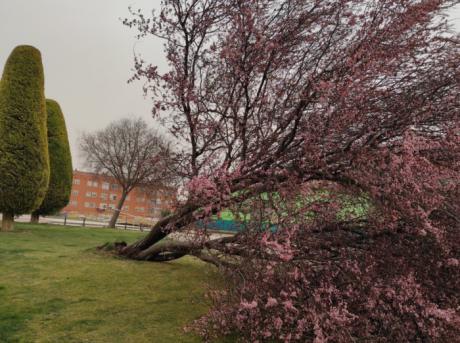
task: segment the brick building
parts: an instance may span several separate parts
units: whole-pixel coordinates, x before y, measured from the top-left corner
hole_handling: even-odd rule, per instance
[[[111,216],[116,207],[121,196],[121,188],[113,177],[82,171],[74,170],[73,175],[73,181],[71,195],[69,203],[60,213],[65,213],[70,217],[75,216],[103,220],[108,220]],[[132,190],[126,199],[118,221],[140,222],[159,220],[163,212],[171,210],[175,199],[176,193],[175,189],[158,188],[156,189],[139,187]]]

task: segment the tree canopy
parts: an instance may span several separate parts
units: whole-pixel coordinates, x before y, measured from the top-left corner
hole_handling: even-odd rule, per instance
[[[153,35],[164,40],[169,69],[164,72],[136,56],[134,78],[146,81],[145,90],[152,96],[154,116],[162,120],[179,142],[178,161],[186,190],[183,203],[175,213],[159,221],[144,239],[119,249],[119,254],[139,260],[166,261],[190,254],[219,266],[227,277],[226,290],[213,293],[215,307],[196,327],[203,336],[238,331],[249,341],[280,340],[284,341],[347,342],[367,338],[376,341],[452,341],[459,336],[458,294],[460,290],[458,207],[460,160],[459,122],[460,38],[451,30],[443,14],[458,1],[418,0],[271,1],[207,0],[164,0],[159,14],[149,17],[138,11],[124,24],[138,29],[141,37]],[[235,236],[212,240],[198,223],[226,208],[252,214],[243,231]],[[343,215],[343,200],[349,198],[367,200],[365,215]],[[196,239],[190,242],[159,241],[174,232],[194,232]],[[256,201],[263,194],[277,194],[275,199]],[[277,227],[262,225],[275,220]],[[327,191],[328,199],[317,196]]]
[[[34,211],[35,216],[43,215],[54,214],[66,206],[69,202],[72,185],[72,161],[65,120],[60,105],[54,100],[50,99],[46,99],[47,119],[47,127],[48,147],[50,163],[50,180],[46,195],[39,208]]]
[[[44,78],[41,54],[36,48],[29,46],[18,46],[12,51],[5,65],[0,86],[0,210],[3,214],[4,222],[6,227],[5,219],[11,219],[13,215],[29,213],[36,209],[44,199],[49,181],[49,163],[47,138],[46,111],[44,91]]]
[[[83,134],[81,141],[81,149],[86,158],[89,167],[95,171],[104,173],[113,177],[121,187],[122,194],[108,226],[114,227],[124,202],[129,193],[136,187],[140,186],[159,185],[167,181],[170,177],[167,160],[169,152],[168,146],[160,134],[151,128],[141,119],[123,119],[112,123],[104,129],[93,133]]]

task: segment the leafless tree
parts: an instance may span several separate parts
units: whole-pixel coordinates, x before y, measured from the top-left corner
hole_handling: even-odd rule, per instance
[[[112,123],[104,129],[91,133],[87,133],[82,136],[80,147],[88,166],[95,172],[107,174],[114,177],[122,189],[122,194],[110,220],[109,227],[115,227],[121,209],[129,193],[137,186],[166,184],[173,179],[169,166],[170,146],[159,133],[152,129],[141,119],[122,119]]]

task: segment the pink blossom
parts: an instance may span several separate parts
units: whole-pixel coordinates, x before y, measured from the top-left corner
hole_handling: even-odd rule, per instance
[[[283,324],[283,320],[279,317],[276,317],[273,322],[274,326],[277,330],[280,330]]]
[[[455,258],[449,258],[447,261],[447,265],[450,266],[458,267],[460,264],[459,260]]]
[[[266,305],[266,308],[272,307],[277,305],[278,303],[279,302],[275,299],[276,298],[268,297]]]
[[[252,302],[243,301],[242,300],[240,304],[243,309],[246,309],[251,310],[257,307],[258,305],[257,301],[253,300]]]
[[[288,301],[284,301],[283,304],[286,310],[292,311],[294,312],[298,312],[298,311],[294,306],[291,300],[286,300]]]

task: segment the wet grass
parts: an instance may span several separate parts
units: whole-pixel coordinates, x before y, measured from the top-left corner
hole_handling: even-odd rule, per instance
[[[200,342],[199,337],[183,332],[183,327],[206,312],[207,306],[203,298],[204,284],[215,276],[212,268],[193,258],[185,258],[169,263],[158,263],[140,262],[118,259],[94,252],[94,247],[103,243],[118,240],[131,242],[145,234],[104,229],[74,228],[44,225],[16,224],[15,232],[0,234],[0,342],[137,342]]]

